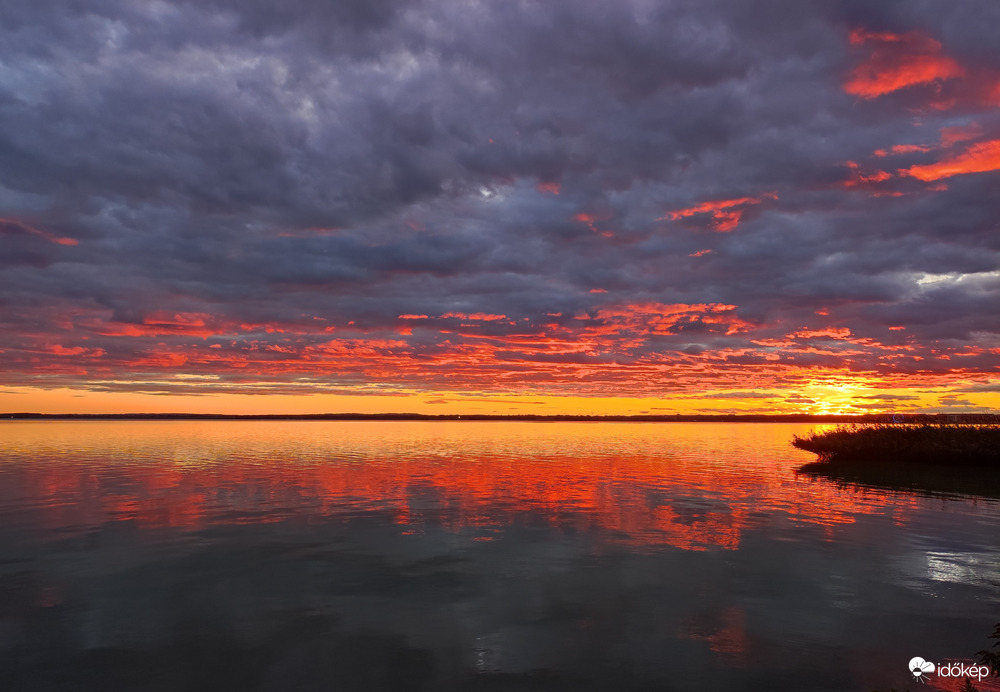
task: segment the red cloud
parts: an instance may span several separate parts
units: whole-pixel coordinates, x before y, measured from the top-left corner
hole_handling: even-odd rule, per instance
[[[711,214],[713,219],[712,226],[719,232],[729,232],[738,226],[748,206],[759,204],[766,198],[775,199],[779,198],[776,193],[767,193],[758,197],[746,197],[724,200],[707,201],[692,207],[668,212],[667,216],[662,217],[657,220],[663,220],[668,217],[672,220],[678,220],[699,214],[706,213]]]
[[[221,329],[208,326],[209,315],[202,313],[166,313],[161,311],[153,313],[143,318],[141,323],[106,322],[102,320],[81,320],[81,325],[95,333],[106,336],[130,336],[134,337],[181,334],[191,336],[203,337],[213,336],[222,333]],[[230,332],[236,331],[230,328]]]
[[[755,325],[735,316],[736,305],[712,304],[666,304],[650,302],[605,307],[597,311],[596,316],[603,324],[604,329],[611,329],[607,333],[631,332],[663,335],[676,333],[681,326],[694,323],[723,325],[725,334],[729,335],[750,330]]]
[[[849,328],[843,328],[829,327],[823,329],[805,330],[801,330],[788,335],[791,338],[799,338],[803,339],[820,338],[846,339],[851,336],[851,332]]]
[[[962,126],[947,128],[942,128],[940,132],[940,142],[942,147],[948,147],[960,142],[965,141],[979,137],[982,133],[982,129],[980,125],[975,122],[967,126]]]
[[[883,170],[877,170],[870,173],[862,173],[859,164],[853,161],[847,161],[846,165],[850,170],[850,178],[838,184],[839,186],[848,189],[865,189],[874,190],[873,194],[877,196],[887,194],[894,195],[899,193],[886,192],[882,191],[883,186],[880,184],[892,178],[891,174]]]
[[[992,140],[972,145],[956,155],[933,164],[912,166],[899,172],[924,181],[932,181],[963,174],[987,172],[996,170],[1000,170],[1000,140]]]
[[[604,237],[609,238],[614,237],[614,233],[607,230],[602,231],[597,227],[597,223],[611,219],[611,214],[594,214],[581,212],[576,214],[572,217],[574,221],[586,224],[593,232],[598,233]]]
[[[90,349],[83,347],[67,347],[57,344],[49,347],[47,351],[53,354],[63,356],[81,356],[93,358],[98,358],[104,356],[106,352],[102,349],[98,348],[94,349]]]
[[[942,348],[903,341],[904,330],[894,330],[891,344],[854,334],[839,322],[834,328],[823,322],[770,326],[742,318],[736,306],[722,303],[672,304],[647,301],[597,304],[576,316],[549,314],[514,322],[483,312],[445,319],[432,315],[423,321],[420,339],[407,334],[406,320],[365,329],[363,337],[334,337],[309,316],[246,330],[240,322],[194,310],[164,310],[129,323],[109,321],[110,311],[49,310],[36,330],[3,343],[0,374],[7,385],[88,386],[92,383],[122,391],[264,393],[338,392],[363,394],[375,385],[379,391],[467,389],[480,391],[535,392],[589,396],[659,396],[665,391],[732,386],[749,378],[785,390],[825,377],[872,380],[888,387],[895,377],[898,386],[930,385],[935,377],[953,381],[980,372],[984,350],[961,345]],[[207,343],[201,337],[210,333],[232,337]]]
[[[963,76],[966,72],[955,60],[942,54],[940,42],[917,32],[902,34],[868,32],[858,29],[851,33],[850,42],[855,45],[866,45],[871,47],[871,52],[866,61],[856,67],[843,87],[846,92],[867,99],[874,98],[916,85],[932,84]]]
[[[895,155],[918,152],[925,153],[931,151],[933,147],[921,145],[908,144],[906,145],[895,145],[888,149],[878,149],[873,152],[874,156],[879,157],[885,157],[891,155]]]

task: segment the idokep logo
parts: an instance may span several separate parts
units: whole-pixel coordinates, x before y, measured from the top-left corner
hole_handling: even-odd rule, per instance
[[[915,679],[923,683],[927,681],[927,676],[935,674],[940,677],[947,678],[975,678],[979,681],[990,675],[990,668],[985,665],[981,665],[952,662],[942,665],[937,665],[920,657],[914,657],[909,661],[908,668]]]
[[[931,662],[926,661],[920,657],[914,657],[909,662],[908,666],[911,673],[915,678],[921,682],[925,682],[927,674],[934,673],[935,669],[935,665]]]

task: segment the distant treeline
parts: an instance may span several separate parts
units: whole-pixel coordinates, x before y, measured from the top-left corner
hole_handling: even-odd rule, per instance
[[[353,413],[303,414],[259,414],[243,415],[176,413],[68,414],[47,414],[24,412],[0,414],[0,418],[22,420],[284,420],[319,421],[523,421],[554,422],[578,421],[585,422],[701,422],[758,423],[762,422],[803,423],[960,424],[965,425],[1000,424],[1000,414],[921,414],[891,415],[875,414],[861,415],[757,414],[751,415],[729,414],[712,415],[708,414],[694,415],[683,414],[665,415],[549,415],[527,414],[520,415],[383,413],[377,414]]]

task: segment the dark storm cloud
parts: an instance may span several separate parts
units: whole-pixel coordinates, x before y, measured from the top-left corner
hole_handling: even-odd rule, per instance
[[[0,294],[10,382],[95,381],[132,367],[160,373],[194,365],[193,349],[215,349],[242,361],[311,360],[324,340],[344,338],[356,354],[365,338],[401,341],[379,354],[429,359],[485,337],[513,339],[494,360],[604,364],[605,368],[717,353],[718,363],[839,367],[882,372],[995,371],[1000,254],[995,171],[950,177],[936,185],[899,172],[957,154],[940,144],[942,128],[978,127],[978,142],[1000,138],[1000,109],[975,96],[1000,78],[1000,50],[985,27],[1000,21],[995,4],[762,2],[319,2],[139,2],[80,0],[53,6],[13,0],[0,6]],[[916,84],[869,100],[845,92],[844,82],[873,49],[848,39],[855,29],[932,37],[966,75],[945,84]],[[657,334],[631,324],[616,333],[602,308],[632,305],[727,305],[746,324],[721,328],[709,307]],[[587,329],[613,334],[589,352],[529,352],[512,344],[547,331]],[[403,324],[398,316],[451,314],[504,315],[503,320]],[[392,372],[359,367],[343,373],[350,385],[393,381]],[[830,328],[848,329],[847,337],[787,336]],[[906,144],[924,147],[880,158],[872,152]],[[185,352],[186,364],[153,359],[161,352]],[[925,105],[948,95],[952,106]]]

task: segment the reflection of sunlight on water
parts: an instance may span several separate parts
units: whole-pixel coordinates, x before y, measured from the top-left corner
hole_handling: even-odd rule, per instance
[[[985,584],[1000,585],[1000,563],[995,555],[985,555],[966,552],[927,552],[927,570],[929,578],[936,581],[970,584],[980,583]]]

